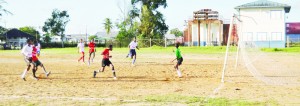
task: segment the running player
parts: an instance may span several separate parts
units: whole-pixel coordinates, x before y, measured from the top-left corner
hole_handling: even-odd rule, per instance
[[[101,72],[104,72],[106,66],[108,66],[112,67],[113,77],[113,79],[117,80],[115,79],[117,79],[116,74],[114,68],[114,66],[109,59],[110,58],[112,58],[112,56],[110,56],[109,51],[112,51],[113,48],[112,45],[108,45],[110,46],[104,50],[101,55],[103,55],[102,64],[102,71],[101,70],[100,72],[101,68],[97,71],[94,71],[93,77],[95,78],[97,73]]]
[[[78,60],[79,63],[81,59],[82,61],[83,59],[83,63],[85,63],[84,60],[84,46],[85,46],[83,41],[81,38],[80,41],[77,46],[78,50],[78,53],[81,53],[82,55]]]
[[[90,60],[92,55],[93,55],[92,60],[91,60],[93,64],[93,60],[95,57],[96,48],[95,50],[96,44],[95,45],[94,40],[93,38],[89,44],[88,43],[89,49],[89,58],[88,65],[90,65]]]
[[[32,61],[32,52],[33,48],[32,47],[32,43],[33,43],[31,39],[28,39],[27,42],[28,43],[24,46],[23,47],[21,52],[24,57],[24,59],[27,65],[27,69],[25,69],[21,76],[21,78],[25,81],[26,81],[25,77],[27,72],[30,70]]]
[[[38,79],[35,74],[38,69],[38,66],[41,66],[43,69],[46,76],[47,78],[49,76],[51,72],[47,72],[44,66],[39,60],[37,57],[37,55],[38,51],[36,50],[38,50],[36,46],[38,45],[33,45],[32,56],[32,61],[33,65],[34,65],[32,70],[33,72],[33,76],[37,81]]]
[[[181,54],[181,52],[179,48],[179,45],[181,44],[177,43],[175,44],[176,50],[175,49],[176,58],[171,62],[175,62],[173,61],[177,60],[177,63],[174,67],[177,72],[179,78],[183,77],[182,76],[181,72],[179,68],[179,67],[182,63],[183,62],[183,58]]]
[[[138,49],[139,51],[137,40],[136,42],[136,38],[134,38],[134,40],[130,43],[128,47],[129,47],[130,51],[131,59],[133,59],[132,62],[132,66],[134,66],[136,59],[136,50],[134,49]]]

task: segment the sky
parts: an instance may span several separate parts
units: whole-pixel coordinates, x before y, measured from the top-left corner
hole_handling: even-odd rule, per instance
[[[130,0],[4,0],[7,2],[1,4],[3,8],[8,10],[14,14],[12,15],[8,15],[4,14],[0,19],[0,25],[9,28],[17,28],[27,26],[32,26],[36,28],[40,31],[42,31],[41,28],[46,20],[50,18],[51,14],[54,9],[63,10],[67,10],[70,16],[70,21],[67,25],[66,30],[66,34],[94,34],[100,31],[105,31],[103,25],[105,18],[110,18],[115,23],[123,19],[123,14],[121,10],[126,10],[130,9]],[[176,28],[183,29],[185,24],[185,20],[193,17],[193,11],[204,9],[211,9],[215,11],[219,11],[220,17],[224,19],[230,19],[233,13],[237,13],[234,7],[247,3],[252,2],[257,0],[167,0],[167,8],[158,8],[164,14],[166,22],[170,29]],[[300,0],[270,0],[272,1],[287,4],[292,6],[291,10],[289,14],[287,14],[287,22],[300,22]],[[113,30],[118,30],[115,26]]]

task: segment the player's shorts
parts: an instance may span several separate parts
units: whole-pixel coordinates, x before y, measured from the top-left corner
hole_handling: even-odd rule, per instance
[[[108,59],[103,59],[102,62],[102,67],[109,66],[111,65],[109,64],[112,64],[110,60]]]
[[[38,60],[33,62],[32,62],[35,67],[40,66],[42,63]]]
[[[40,54],[40,51],[37,51],[37,54]]]
[[[94,53],[95,51],[95,49],[89,49],[89,53]]]
[[[183,60],[182,56],[181,58],[177,59],[177,64],[180,65],[182,64]]]
[[[28,58],[24,57],[24,60],[26,63],[28,67],[32,62],[32,57]]]
[[[130,52],[131,56],[135,56],[136,54],[136,53],[135,49],[131,49]]]

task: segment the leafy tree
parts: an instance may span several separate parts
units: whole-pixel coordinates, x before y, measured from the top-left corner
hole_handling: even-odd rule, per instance
[[[111,31],[111,30],[113,27],[111,20],[108,18],[106,18],[104,23],[103,23],[107,34],[109,35]]]
[[[168,27],[165,23],[165,20],[162,13],[157,10],[160,7],[166,8],[167,7],[167,3],[166,0],[131,0],[132,5],[137,6],[138,6],[140,2],[141,8],[140,6],[141,10],[135,7],[130,11],[131,13],[129,14],[135,17],[139,17],[140,19],[141,25],[140,25],[138,30],[142,37],[153,38],[162,38],[164,34],[168,31]],[[141,17],[140,15],[141,13]]]
[[[0,40],[6,40],[6,36],[4,34],[9,30],[1,26],[0,27]]]
[[[49,43],[50,43],[51,39],[51,38],[49,34],[50,33],[46,34],[45,33],[44,42]]]
[[[40,38],[40,34],[34,27],[28,26],[23,27],[19,28],[20,31],[27,33],[31,35],[35,38],[37,38],[38,41]]]
[[[8,14],[12,15],[12,13],[7,10],[3,8],[2,4],[3,4],[7,3],[3,0],[0,0],[0,16],[3,16],[3,14]],[[9,30],[4,27],[0,26],[0,40],[6,40],[6,36],[3,34]]]
[[[44,26],[43,27],[43,31],[49,34],[51,35],[49,36],[61,36],[62,43],[62,47],[64,47],[64,40],[63,42],[64,38],[65,34],[64,35],[65,29],[65,28],[68,22],[70,21],[69,16],[67,12],[68,11],[60,11],[56,9],[52,12],[52,14],[51,18],[47,19]]]
[[[119,28],[119,32],[116,38],[116,39],[120,41],[125,40],[130,40],[132,38],[137,36],[138,34],[137,29],[138,31],[139,23],[137,22],[133,22],[131,25],[130,20],[130,18],[128,18],[128,19],[122,22],[117,24],[116,26]]]
[[[94,39],[98,37],[95,35],[90,36],[88,38],[90,42],[93,38]]]
[[[178,37],[183,35],[183,31],[182,33],[178,28],[175,28],[171,30],[170,29],[170,33],[176,35],[174,36]]]

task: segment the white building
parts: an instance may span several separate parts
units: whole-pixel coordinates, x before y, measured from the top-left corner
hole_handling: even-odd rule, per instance
[[[66,40],[69,42],[79,42],[81,38],[84,42],[85,41],[89,42],[87,41],[89,36],[88,34],[71,34],[66,36]]]
[[[241,5],[234,8],[238,11],[240,20],[243,22],[238,25],[241,26],[238,30],[241,30],[242,32],[240,36],[240,40],[243,41],[255,42],[256,46],[261,47],[282,48],[284,48],[286,43],[286,32],[285,34],[286,28],[285,24],[286,22],[286,13],[290,13],[291,6],[284,4],[279,3],[266,0],[260,0],[242,5]]]
[[[61,41],[61,36],[52,36],[50,37],[51,39],[50,43],[51,42],[61,42],[62,40]],[[63,40],[65,41],[63,42],[65,42],[69,41],[68,40],[67,36],[66,38],[65,36]]]

